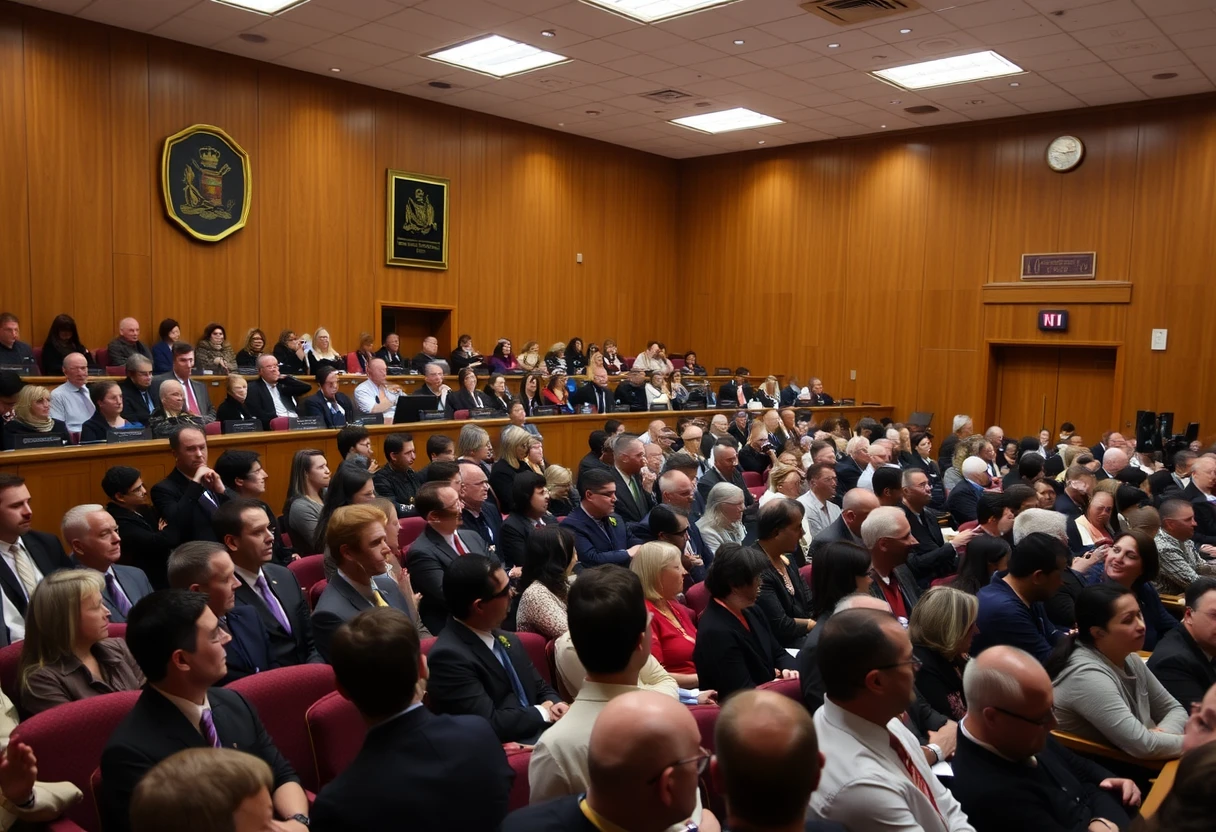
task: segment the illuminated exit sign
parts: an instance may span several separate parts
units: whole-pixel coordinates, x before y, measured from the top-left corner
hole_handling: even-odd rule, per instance
[[[1069,314],[1067,310],[1040,310],[1038,314],[1038,328],[1042,331],[1068,331]]]

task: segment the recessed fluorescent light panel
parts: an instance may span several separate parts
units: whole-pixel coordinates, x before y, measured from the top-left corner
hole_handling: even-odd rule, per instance
[[[713,134],[761,127],[784,123],[780,120],[745,108],[736,108],[728,110],[675,119],[670,122],[705,133]]]
[[[872,75],[909,91],[996,78],[1022,73],[1022,68],[992,51],[985,51],[970,54],[928,61],[876,71]]]
[[[276,15],[308,2],[308,0],[213,0],[213,2],[265,15]]]
[[[737,0],[583,0],[586,2],[646,23],[651,23],[701,11],[730,3]]]
[[[502,78],[569,61],[566,57],[496,35],[490,35],[476,40],[430,53],[424,57],[466,69]]]

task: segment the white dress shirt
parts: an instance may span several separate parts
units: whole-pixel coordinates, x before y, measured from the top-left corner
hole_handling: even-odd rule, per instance
[[[68,431],[73,433],[80,432],[83,424],[91,418],[95,411],[95,406],[92,402],[87,387],[82,386],[78,387],[66,382],[51,391],[51,400],[50,417],[65,423]]]
[[[826,697],[823,706],[813,715],[820,749],[825,758],[819,786],[811,797],[811,809],[821,818],[837,822],[856,832],[875,830],[886,832],[974,832],[959,803],[931,772],[915,736],[897,719],[890,720],[885,727],[845,711]],[[931,792],[937,808],[916,786],[896,751],[889,745],[892,734],[899,740]]]
[[[385,387],[382,389],[369,379],[362,382],[354,389],[354,400],[356,407],[361,413],[368,414],[372,413],[376,405],[386,399],[395,407],[400,394]]]
[[[475,634],[491,653],[501,662],[503,661],[494,647],[495,636],[491,633],[488,633],[469,627],[470,631]],[[533,705],[539,712],[546,723],[552,722],[552,718],[549,710],[542,705]]]
[[[9,643],[24,639],[25,630],[25,619],[7,597],[3,597],[3,621],[9,633]],[[9,551],[10,543],[0,541],[0,557],[16,579],[18,573],[14,557]],[[19,538],[16,543],[20,550],[24,552],[26,559],[33,573],[36,583],[40,582],[44,577],[24,543]],[[21,586],[19,578],[16,583]],[[28,593],[26,598],[28,602]]]
[[[211,710],[208,697],[204,696],[204,702],[200,705],[192,701],[170,694],[154,685],[152,687],[181,711],[183,715],[202,736],[201,720],[205,711]]]
[[[271,384],[262,380],[267,388],[275,408],[276,417],[281,417],[286,416],[293,417],[298,416],[296,412],[286,407],[283,401],[279,390],[276,384]]]

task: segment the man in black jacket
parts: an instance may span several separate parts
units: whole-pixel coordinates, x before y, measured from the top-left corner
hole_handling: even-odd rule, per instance
[[[414,500],[423,483],[422,478],[412,469],[416,456],[416,449],[412,434],[406,433],[391,433],[385,437],[383,447],[386,459],[388,464],[378,469],[373,476],[374,485],[377,495],[386,497],[395,503],[398,517],[415,516]]]
[[[602,414],[611,411],[612,406],[615,402],[613,392],[608,386],[608,373],[601,367],[597,367],[592,372],[592,378],[576,390],[570,397],[570,403],[577,414],[584,404],[595,408],[595,412]]]
[[[125,361],[126,379],[119,383],[123,398],[122,418],[148,427],[151,412],[156,409],[158,402],[153,399],[151,392],[153,373],[153,365],[150,359],[138,354],[133,354]]]
[[[320,418],[325,428],[340,429],[357,418],[353,403],[347,395],[338,391],[338,371],[329,366],[323,366],[316,376],[319,388],[316,394],[301,401],[302,416]]]
[[[4,595],[4,613],[0,628],[0,647],[24,638],[24,620],[29,598],[42,578],[58,570],[75,568],[58,539],[51,535],[32,530],[31,496],[23,478],[16,474],[0,473],[0,561],[0,590]]]
[[[1097,763],[1069,752],[1050,737],[1054,726],[1052,682],[1035,657],[1010,646],[993,646],[970,661],[964,676],[964,697],[969,707],[960,727],[950,789],[978,832],[1019,832],[1042,829],[1105,830],[1115,832],[1130,823],[1125,806],[1138,806],[1141,792],[1132,780],[1118,778]]]
[[[106,471],[100,484],[109,499],[105,509],[115,518],[121,540],[121,554],[118,563],[143,569],[154,589],[167,589],[166,564],[171,551],[180,541],[170,535],[167,528],[162,530],[150,508],[149,492],[144,484],[139,470],[128,466],[113,466]]]
[[[249,382],[246,406],[262,423],[263,429],[268,430],[273,419],[279,416],[297,416],[301,410],[295,398],[305,395],[311,390],[311,386],[291,376],[281,376],[278,360],[272,355],[263,355],[258,358],[258,369],[259,379]]]
[[[610,471],[616,483],[616,512],[628,522],[640,522],[649,512],[656,502],[651,489],[642,477],[645,464],[643,444],[637,436],[629,434],[620,434],[612,440],[614,464]]]
[[[362,612],[338,628],[332,639],[331,658],[341,694],[355,705],[368,728],[360,753],[341,774],[322,789],[313,807],[312,829],[321,832],[333,830],[394,828],[407,818],[411,829],[496,830],[505,815],[514,775],[496,735],[485,720],[472,715],[435,715],[422,705],[416,682],[429,676],[426,663],[422,660],[418,633],[403,612],[380,608]]]
[[[129,804],[137,783],[154,765],[182,749],[199,747],[232,748],[257,756],[269,765],[275,777],[271,794],[276,816],[284,821],[278,829],[305,832],[308,828],[308,799],[295,772],[273,743],[252,706],[237,693],[213,687],[226,673],[225,645],[227,638],[204,594],[167,589],[150,594],[132,609],[125,640],[148,682],[132,710],[111,734],[101,758],[102,787],[99,807],[107,832],[126,832],[130,829]]]
[[[745,381],[750,371],[745,367],[737,367],[733,379],[723,384],[719,389],[718,398],[720,406],[724,408],[745,407],[747,403],[753,397],[753,388]]]
[[[647,405],[644,384],[644,373],[639,369],[630,368],[624,381],[619,384],[615,390],[615,404],[628,405],[633,412],[642,412],[647,410]]]
[[[180,427],[169,436],[170,450],[175,459],[175,467],[165,479],[153,486],[151,493],[152,502],[165,524],[166,537],[174,543],[192,540],[217,540],[211,524],[212,516],[219,506],[230,498],[218,473],[207,465],[207,443],[204,431],[194,427]]]
[[[1210,657],[1216,653],[1216,577],[1201,577],[1190,584],[1185,594],[1186,605],[1181,627],[1172,630],[1158,642],[1148,662],[1148,667],[1171,695],[1190,713],[1193,704],[1201,702],[1207,690],[1216,684],[1216,669]]]
[[[952,574],[957,571],[960,554],[976,531],[970,529],[957,535],[949,545],[945,543],[938,520],[939,515],[928,507],[932,499],[932,488],[928,477],[922,469],[910,468],[903,472],[902,507],[917,543],[909,554],[907,564],[919,581],[927,585],[932,579]]]
[[[1192,466],[1191,481],[1182,494],[1182,498],[1190,501],[1194,507],[1197,526],[1193,539],[1195,546],[1210,557],[1216,556],[1216,551],[1207,547],[1216,546],[1216,502],[1209,498],[1216,496],[1216,458],[1204,455],[1196,459]]]

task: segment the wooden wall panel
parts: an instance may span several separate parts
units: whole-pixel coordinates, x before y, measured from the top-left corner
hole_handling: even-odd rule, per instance
[[[0,166],[0,248],[0,263],[4,264],[4,286],[0,298],[0,306],[17,315],[21,322],[23,338],[32,339],[36,330],[32,314],[30,270],[28,195],[28,166],[25,111],[26,106],[23,31],[19,11],[12,5],[0,3],[0,144],[6,160]]]

